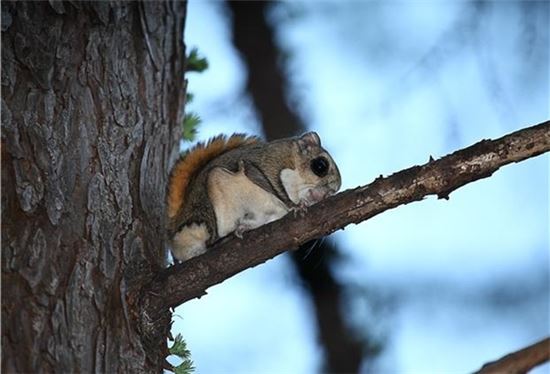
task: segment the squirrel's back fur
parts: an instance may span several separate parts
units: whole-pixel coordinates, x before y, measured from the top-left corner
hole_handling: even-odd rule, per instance
[[[261,141],[258,137],[241,134],[234,134],[228,137],[221,135],[212,138],[206,142],[199,143],[181,156],[175,165],[171,173],[169,180],[167,196],[167,212],[169,219],[173,219],[184,205],[187,190],[190,182],[195,175],[209,162],[220,155],[233,149],[244,145],[256,143]]]

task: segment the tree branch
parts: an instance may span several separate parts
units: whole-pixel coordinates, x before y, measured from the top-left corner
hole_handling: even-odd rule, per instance
[[[277,221],[245,233],[242,240],[231,235],[214,244],[207,253],[162,271],[142,293],[142,307],[148,323],[152,322],[169,308],[205,294],[207,288],[220,282],[243,270],[262,263],[286,250],[296,248],[304,242],[327,235],[352,223],[359,223],[385,211],[410,202],[422,200],[426,195],[436,195],[440,198],[448,199],[450,193],[463,185],[490,176],[502,166],[539,155],[550,150],[550,120],[538,125],[520,130],[495,140],[485,140],[435,161],[430,158],[429,163],[403,170],[388,177],[380,177],[368,185],[345,191],[312,206],[304,216],[288,215]]]
[[[494,374],[498,373],[505,374],[522,374],[545,362],[550,360],[550,337],[546,338],[525,348],[507,355],[496,361],[485,364],[476,374]]]

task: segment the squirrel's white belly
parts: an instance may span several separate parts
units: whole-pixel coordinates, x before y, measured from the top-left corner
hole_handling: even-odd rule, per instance
[[[283,217],[289,210],[280,199],[253,183],[246,175],[243,167],[235,173],[222,168],[215,168],[210,172],[208,180],[208,192],[216,215],[217,231],[219,238],[237,230],[238,235],[244,231],[253,229]]]

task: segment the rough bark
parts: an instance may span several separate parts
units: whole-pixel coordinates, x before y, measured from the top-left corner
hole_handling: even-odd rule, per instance
[[[523,129],[495,140],[483,140],[467,148],[455,152],[436,161],[431,159],[427,164],[406,169],[385,178],[381,176],[368,185],[345,191],[310,207],[306,214],[295,216],[290,214],[277,221],[245,233],[241,240],[231,235],[215,243],[207,253],[162,271],[144,293],[143,306],[148,315],[154,316],[169,307],[174,307],[186,301],[206,294],[206,289],[247,268],[255,266],[289,249],[294,249],[305,242],[331,233],[351,223],[359,223],[383,212],[401,205],[420,200],[429,195],[436,195],[440,198],[448,199],[451,192],[466,184],[490,176],[502,166],[527,159],[550,151],[550,120],[535,126]]]
[[[306,132],[306,127],[298,114],[289,104],[288,95],[288,80],[282,69],[283,55],[276,44],[274,27],[268,21],[268,11],[275,3],[268,1],[226,1],[233,17],[232,28],[234,45],[240,53],[247,70],[247,88],[261,121],[262,128],[267,140],[272,140],[300,134]],[[342,256],[335,243],[328,241],[306,243],[297,250],[289,253],[300,282],[304,286],[305,294],[311,298],[314,315],[317,325],[318,343],[323,352],[323,371],[333,373],[354,373],[359,371],[362,364],[375,356],[378,351],[368,348],[379,345],[365,333],[354,332],[347,326],[342,307],[343,295],[350,292],[345,285],[336,279],[330,266],[331,260]]]
[[[520,350],[509,354],[496,361],[485,364],[476,374],[525,374],[535,367],[550,360],[550,337],[549,337]]]
[[[164,192],[170,161],[177,151],[185,88],[183,77],[184,66],[183,27],[186,3],[158,2],[137,3],[115,2],[50,2],[2,2],[2,372],[157,372],[161,370],[171,318],[167,312],[157,314],[159,329],[154,336],[145,336],[137,324],[136,296],[143,284],[164,265],[163,236]]]

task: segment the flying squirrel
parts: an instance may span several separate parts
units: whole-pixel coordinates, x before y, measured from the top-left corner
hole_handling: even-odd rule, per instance
[[[172,169],[169,180],[167,195],[168,234],[171,240],[172,255],[180,262],[204,253],[208,245],[232,232],[241,239],[244,232],[281,218],[289,212],[308,207],[337,192],[341,185],[340,173],[334,161],[327,151],[322,148],[319,136],[313,131],[300,136],[265,142],[257,137],[238,133],[228,137],[222,135],[212,138],[205,143],[199,143],[181,156]]]

